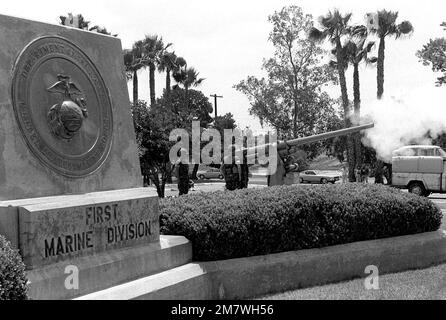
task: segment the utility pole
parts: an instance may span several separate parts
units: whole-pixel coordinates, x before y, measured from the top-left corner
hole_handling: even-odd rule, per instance
[[[219,98],[223,98],[223,96],[219,96],[216,94],[212,95],[209,96],[214,97],[214,102],[215,116],[215,120],[217,117],[217,99]]]

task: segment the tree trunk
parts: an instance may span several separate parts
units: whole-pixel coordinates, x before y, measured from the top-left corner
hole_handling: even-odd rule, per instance
[[[162,177],[161,184],[161,198],[165,198],[165,187],[167,179],[167,176],[163,175]]]
[[[172,177],[173,167],[172,163],[170,161],[166,164],[167,170],[167,174],[166,172],[167,180],[166,178],[167,183],[171,184],[172,183],[173,183]]]
[[[155,67],[154,65],[150,65],[149,68],[149,77],[150,101],[152,107],[155,103],[156,96],[155,95]]]
[[[295,96],[294,105],[293,123],[293,138],[296,139],[298,135],[297,129],[298,113],[298,104],[297,99]]]
[[[384,91],[384,69],[385,49],[385,38],[381,36],[380,40],[378,53],[377,70],[377,98],[380,99],[382,98]]]
[[[345,67],[344,69],[345,62],[342,56],[342,48],[341,41],[339,37],[337,37],[336,42],[337,68],[341,90],[342,103],[344,114],[344,120],[346,128],[350,127],[351,123],[349,116],[350,116],[349,103],[347,87],[345,73]],[[356,181],[354,169],[355,169],[354,146],[353,142],[352,135],[347,135],[347,158],[349,169],[349,182],[354,182]]]
[[[169,96],[171,91],[171,82],[170,71],[168,68],[166,71],[166,92],[167,96]]]
[[[158,173],[154,174],[150,174],[149,177],[152,181],[156,187],[157,193],[159,198],[164,198],[165,196],[165,184],[161,183],[160,182]]]
[[[353,79],[354,103],[354,110],[353,125],[360,125],[360,106],[361,102],[360,95],[360,89],[359,68],[359,64],[355,62],[354,67]],[[361,133],[357,133],[354,135],[355,151],[355,161],[356,169],[361,169],[362,165],[362,152]]]
[[[384,70],[385,48],[385,38],[381,36],[380,40],[378,52],[377,73],[377,98],[380,99],[382,98],[384,90]],[[384,184],[383,177],[383,170],[384,162],[378,159],[376,163],[375,176],[375,184]]]
[[[194,164],[193,170],[191,175],[191,179],[194,180],[198,180],[197,173],[199,168],[199,164]]]
[[[138,100],[138,78],[137,71],[136,69],[133,73],[133,100],[134,106],[137,102]]]
[[[189,95],[188,88],[189,87],[185,86],[185,105],[187,109],[185,110],[189,110]]]

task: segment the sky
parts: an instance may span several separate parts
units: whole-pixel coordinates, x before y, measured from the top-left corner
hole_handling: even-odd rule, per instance
[[[171,0],[167,1],[155,0],[97,0],[57,1],[53,0],[27,1],[5,1],[0,8],[0,13],[58,25],[60,15],[80,13],[95,25],[105,26],[110,32],[118,34],[124,48],[130,48],[134,42],[143,38],[147,34],[157,34],[163,37],[165,42],[173,44],[171,48],[176,54],[185,58],[190,66],[196,68],[205,80],[199,88],[207,97],[215,93],[224,97],[218,101],[218,111],[219,115],[229,112],[233,113],[239,127],[244,128],[248,126],[255,131],[262,129],[258,120],[249,114],[249,101],[243,94],[233,89],[234,85],[251,75],[260,77],[264,75],[261,69],[262,60],[272,56],[274,46],[267,40],[271,27],[267,17],[287,5],[298,5],[307,13],[316,18],[331,9],[337,8],[344,12],[352,12],[354,23],[363,23],[365,13],[385,9],[399,11],[400,20],[410,20],[416,30],[410,38],[387,42],[385,68],[385,92],[403,94],[408,91],[412,93],[420,87],[433,86],[436,76],[430,69],[420,64],[415,54],[431,38],[446,36],[446,32],[439,26],[442,21],[446,21],[446,2],[436,0],[414,1],[394,1],[310,0],[293,1],[287,0],[227,0],[223,1],[205,0]],[[362,104],[372,104],[376,99],[376,68],[361,66]],[[141,71],[139,90],[141,99],[149,100],[148,75],[147,71]],[[156,74],[156,95],[161,96],[165,80],[165,74]],[[335,98],[341,94],[339,87],[333,86],[327,90]],[[347,76],[350,97],[352,97],[352,77],[350,69]],[[130,95],[132,89],[129,82]]]

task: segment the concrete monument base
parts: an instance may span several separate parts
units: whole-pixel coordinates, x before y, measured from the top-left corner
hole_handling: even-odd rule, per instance
[[[158,197],[154,191],[146,188],[135,188],[82,194],[4,201],[0,201],[0,233],[6,236],[13,246],[19,249],[26,267],[31,286],[29,295],[33,299],[68,299],[106,289],[130,281],[189,263],[192,258],[192,246],[184,237],[160,237],[159,226]]]
[[[117,285],[171,269],[192,262],[192,245],[186,238],[177,236],[161,236],[159,242],[128,249],[123,249],[55,264],[29,271],[28,276],[30,283],[30,290],[29,295],[31,299],[45,300],[50,299],[69,299],[106,289]],[[78,283],[72,280],[77,277]]]

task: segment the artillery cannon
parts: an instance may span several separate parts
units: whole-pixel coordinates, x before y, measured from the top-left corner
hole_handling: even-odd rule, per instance
[[[261,150],[266,151],[266,147],[273,148],[277,148],[278,159],[277,160],[277,167],[274,174],[270,175],[268,181],[268,186],[277,185],[281,185],[286,184],[284,180],[287,170],[284,159],[297,151],[296,147],[302,145],[308,144],[336,137],[343,136],[359,132],[363,130],[374,128],[374,123],[370,123],[362,125],[339,130],[301,138],[294,139],[286,141],[280,141],[276,143],[268,144],[250,148],[242,149],[246,153],[248,162]]]

